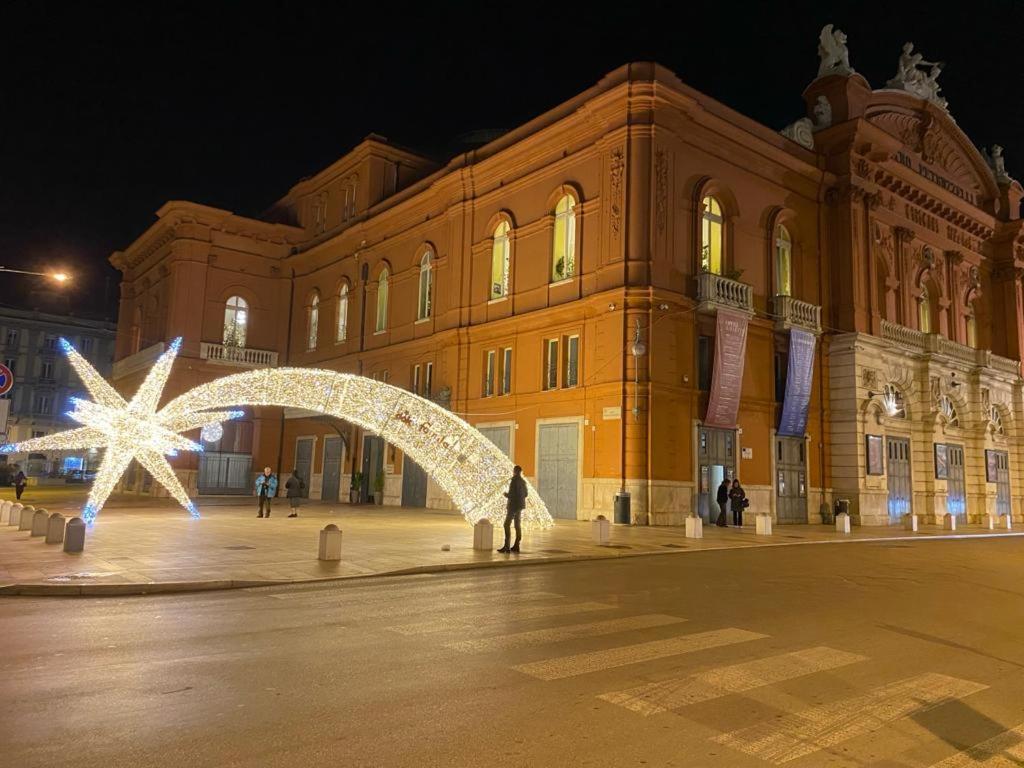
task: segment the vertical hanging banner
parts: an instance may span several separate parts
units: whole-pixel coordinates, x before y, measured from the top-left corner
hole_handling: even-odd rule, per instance
[[[749,315],[742,313],[718,308],[716,327],[715,352],[712,383],[707,412],[704,422],[706,426],[732,429],[736,427],[743,377]]]
[[[778,432],[780,436],[804,437],[806,431],[808,410],[812,386],[816,339],[813,333],[795,328],[790,330],[790,344],[788,368],[784,401]]]

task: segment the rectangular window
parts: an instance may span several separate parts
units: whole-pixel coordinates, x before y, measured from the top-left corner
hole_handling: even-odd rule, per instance
[[[420,394],[421,374],[421,365],[417,365],[413,366],[412,380],[411,391],[416,394]]]
[[[86,355],[92,352],[94,344],[94,339],[89,337],[83,337],[81,340],[81,346],[80,350],[81,354]]]
[[[47,395],[39,395],[36,397],[35,408],[35,413],[45,415],[50,413],[51,398]]]
[[[33,430],[32,433],[32,438],[38,438],[45,437],[46,435],[45,431],[37,430]]]
[[[8,358],[4,360],[4,364],[12,373],[16,373],[16,358]]]
[[[557,379],[558,375],[558,339],[547,339],[545,343],[544,378],[544,389],[548,390],[557,388],[558,383]]]
[[[503,349],[502,359],[501,382],[501,395],[507,395],[511,393],[512,369],[512,347],[507,347]]]
[[[433,364],[429,361],[426,365],[423,394],[426,397],[431,397],[432,393],[432,376]]]
[[[8,329],[6,335],[6,342],[7,346],[12,347],[17,346],[18,342],[18,331],[15,329]]]
[[[784,402],[788,370],[788,355],[782,352],[776,352],[774,356],[775,364],[774,376],[775,388],[775,399],[778,404]]]
[[[563,387],[574,387],[578,385],[579,381],[579,336],[569,336],[566,342],[566,349],[565,372],[563,378]]]
[[[495,391],[495,380],[496,352],[493,350],[486,352],[484,389],[483,396],[488,397],[493,395]]]
[[[41,370],[40,377],[46,379],[52,379],[53,377],[54,363],[51,361],[43,361],[41,365]]]
[[[44,349],[49,351],[52,350],[56,350],[57,345],[57,341],[56,337],[50,336],[46,336],[44,340]]]
[[[698,386],[700,390],[710,390],[711,386],[712,373],[713,337],[701,335],[698,339]]]

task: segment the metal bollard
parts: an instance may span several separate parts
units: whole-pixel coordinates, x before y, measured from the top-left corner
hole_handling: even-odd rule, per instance
[[[474,550],[483,551],[489,551],[493,549],[494,537],[494,527],[489,519],[484,518],[475,523],[473,532],[474,540],[473,546]]]
[[[20,513],[18,531],[30,531],[32,526],[32,520],[35,510],[33,506],[27,505],[22,508]]]
[[[10,526],[18,526],[20,519],[20,514],[23,506],[20,502],[10,503],[7,512],[7,524]]]
[[[611,528],[611,523],[604,515],[600,515],[592,521],[592,536],[594,543],[603,546],[608,544],[610,540]]]
[[[49,514],[47,510],[40,508],[33,513],[30,533],[31,537],[46,536],[47,528]]]
[[[45,543],[50,544],[59,544],[64,541],[65,519],[63,515],[55,512],[50,515],[48,519],[46,533]]]
[[[319,542],[318,559],[325,561],[337,561],[341,559],[342,531],[334,524],[327,524],[319,534]]]
[[[81,553],[84,549],[86,526],[85,522],[79,517],[74,517],[69,520],[65,529],[65,533],[63,551],[67,553]]]

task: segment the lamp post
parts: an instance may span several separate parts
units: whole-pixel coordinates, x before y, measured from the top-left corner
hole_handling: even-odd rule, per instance
[[[62,284],[70,280],[70,275],[63,272],[42,272],[23,270],[0,266],[0,273],[13,273],[29,275],[46,277],[51,279],[58,283]]]

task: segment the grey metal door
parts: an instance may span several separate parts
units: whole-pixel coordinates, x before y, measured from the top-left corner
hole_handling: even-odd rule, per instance
[[[900,523],[904,514],[910,514],[912,508],[910,454],[910,439],[888,437],[887,442],[887,470],[889,519],[891,524]]]
[[[199,466],[197,484],[199,493],[219,495],[236,494],[247,494],[252,492],[251,466],[252,462],[251,455],[219,452],[215,453],[199,453]]]
[[[946,444],[948,468],[947,487],[947,512],[957,518],[959,522],[966,524],[967,520],[965,490],[964,465],[964,452],[962,446]]]
[[[407,455],[403,459],[402,490],[402,506],[417,507],[425,507],[427,495],[427,475],[423,469]]]
[[[1002,515],[1009,515],[1011,511],[1010,488],[1009,476],[1008,455],[1007,451],[994,451],[995,455],[997,496],[996,505],[997,514]]]
[[[776,510],[778,523],[783,524],[807,523],[806,463],[804,439],[799,437],[776,437]]]
[[[340,482],[343,459],[343,440],[339,437],[330,437],[324,441],[324,457],[321,499],[327,501],[339,501]],[[308,484],[308,478],[302,478]]]
[[[311,474],[314,442],[314,438],[298,438],[296,441],[296,450],[295,469],[298,475],[304,481],[304,488],[301,495],[304,497],[308,497]],[[281,468],[285,470],[278,476],[288,477],[288,469]]]
[[[512,459],[511,450],[511,426],[494,426],[492,427],[482,427],[478,428],[480,432],[499,448],[508,458]]]
[[[382,438],[374,436],[365,436],[363,444],[362,479],[360,491],[360,503],[367,503],[375,488],[376,478],[384,472],[383,466],[384,454],[384,442]]]
[[[698,464],[699,476],[698,499],[698,513],[706,523],[711,523],[717,518],[719,510],[716,501],[717,489],[723,478],[731,480],[736,477],[736,435],[734,430],[700,427],[698,433]]]
[[[560,423],[558,424],[542,424],[539,428],[538,469],[538,492],[554,518],[577,519],[578,450],[579,434],[579,427],[577,423]]]

